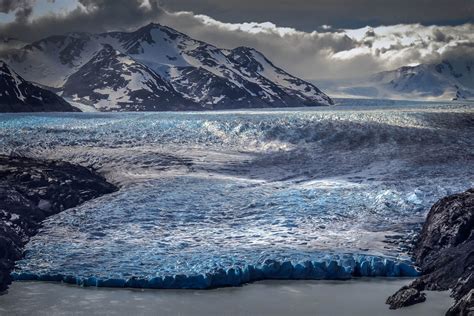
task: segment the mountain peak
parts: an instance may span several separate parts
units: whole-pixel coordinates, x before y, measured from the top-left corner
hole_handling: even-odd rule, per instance
[[[179,35],[184,36],[186,35],[170,27],[157,23],[152,22],[136,30],[135,32],[148,32],[152,30],[158,29],[159,30],[167,33]]]
[[[168,26],[157,23],[150,23],[142,27],[131,33],[129,33],[132,37],[132,39],[137,39],[141,38],[145,39],[145,41],[149,42],[153,42],[153,38],[152,33],[159,34],[158,32],[152,32],[154,31],[158,31],[162,33],[171,41],[175,41],[179,39],[189,40],[193,40],[187,35],[175,29]],[[198,42],[195,39],[194,41]]]
[[[163,27],[160,23],[150,22],[150,23],[144,26],[144,28],[159,28]]]

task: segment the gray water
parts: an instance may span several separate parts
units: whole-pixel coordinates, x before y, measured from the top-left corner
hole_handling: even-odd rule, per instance
[[[0,296],[0,315],[7,315],[171,315],[275,315],[362,316],[372,315],[383,316],[443,316],[453,301],[447,292],[427,292],[427,302],[393,311],[384,303],[387,297],[411,280],[372,278],[347,281],[269,281],[259,282],[238,288],[224,288],[213,290],[145,290],[86,288],[56,284],[37,282],[14,282],[8,295]]]

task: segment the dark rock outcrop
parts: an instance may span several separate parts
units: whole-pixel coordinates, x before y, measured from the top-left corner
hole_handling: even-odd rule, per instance
[[[14,266],[14,262],[22,257],[22,248],[31,236],[35,234],[42,220],[49,216],[78,205],[86,201],[117,190],[115,186],[107,182],[103,177],[84,167],[73,165],[69,163],[57,161],[43,161],[26,158],[0,156],[0,292],[5,291],[11,282],[10,273]]]
[[[466,315],[469,316],[474,315],[474,289],[471,289],[470,292],[460,299],[450,308],[446,314],[448,316]]]
[[[386,303],[390,305],[390,309],[397,309],[403,307],[412,305],[426,301],[426,295],[415,288],[407,286],[404,286],[393,295],[387,299]]]
[[[387,303],[392,308],[397,308],[414,304],[412,300],[404,294],[411,288],[410,292],[429,290],[437,290],[442,291],[451,289],[453,297],[456,301],[455,305],[448,311],[447,315],[474,315],[473,289],[474,285],[474,188],[465,192],[445,197],[433,205],[413,250],[413,256],[416,263],[421,269],[423,275],[408,286],[404,287],[387,299]]]
[[[452,195],[444,198],[433,205],[426,219],[426,223],[423,227],[414,251],[414,256],[417,264],[423,267],[432,265],[438,258],[440,253],[445,249],[452,249],[464,243],[472,241],[474,237],[474,188],[463,193]]]

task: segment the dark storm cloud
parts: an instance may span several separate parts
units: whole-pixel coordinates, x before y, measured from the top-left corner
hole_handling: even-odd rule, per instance
[[[52,35],[78,31],[95,33],[113,30],[127,30],[132,28],[141,26],[151,21],[155,21],[163,12],[158,5],[158,0],[79,0],[79,6],[66,14],[58,13],[51,14],[27,21],[24,16],[18,16],[19,10],[25,9],[31,9],[31,4],[35,1],[21,1],[24,5],[15,7],[5,2],[5,8],[17,13],[15,21],[0,26],[0,35],[19,38],[25,41],[32,41]],[[0,0],[3,6],[5,0]]]
[[[12,11],[14,11],[20,8],[22,8],[26,6],[31,6],[33,2],[34,1],[24,0],[4,0],[0,1],[0,12],[4,13],[8,13]]]
[[[186,10],[211,16],[221,21],[234,23],[245,21],[251,21],[260,22],[271,21],[279,25],[288,26],[307,31],[315,30],[318,26],[326,24],[339,28],[354,28],[369,25],[373,26],[404,23],[443,24],[459,24],[473,21],[474,13],[474,1],[470,0],[335,0],[224,0],[162,0],[163,6],[174,11]]]
[[[465,62],[469,61],[472,62],[474,54],[474,42],[468,42],[464,43],[459,43],[456,45],[452,47],[447,48],[446,51],[442,52],[439,56],[438,60],[447,60],[459,62]]]
[[[15,12],[15,16],[16,20],[20,23],[25,23],[33,12],[33,8],[34,0],[0,0],[0,12],[5,13]]]
[[[194,37],[214,44],[218,46],[231,48],[240,45],[254,47],[261,51],[283,68],[299,76],[309,79],[328,79],[354,77],[361,76],[379,71],[393,69],[410,64],[415,64],[429,62],[436,62],[442,59],[442,53],[451,47],[456,50],[457,44],[474,41],[474,24],[465,24],[457,26],[424,26],[420,24],[401,24],[388,26],[368,27],[357,29],[332,29],[320,31],[305,32],[291,28],[278,26],[272,23],[225,23],[204,15],[197,15],[191,12],[164,13],[159,19],[162,23],[178,29]]]

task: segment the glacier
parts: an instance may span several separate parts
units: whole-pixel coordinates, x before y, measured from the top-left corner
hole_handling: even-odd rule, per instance
[[[86,286],[157,288],[207,288],[238,285],[260,279],[345,279],[361,276],[415,276],[419,273],[410,260],[407,250],[432,203],[448,194],[461,191],[474,185],[474,104],[454,102],[443,103],[371,100],[338,100],[339,105],[333,108],[274,109],[206,112],[80,113],[0,114],[0,152],[41,158],[62,159],[96,169],[120,187],[119,191],[88,202],[48,218],[39,232],[26,246],[24,259],[19,261],[13,275],[16,280],[58,281]]]

